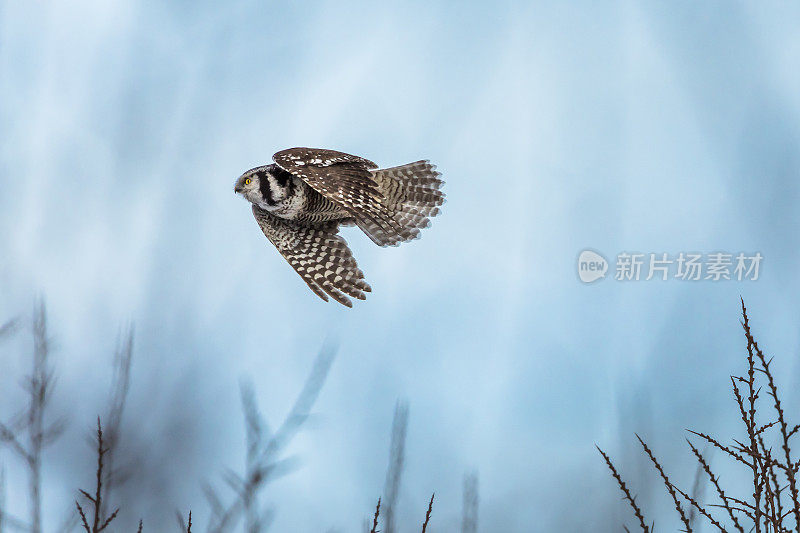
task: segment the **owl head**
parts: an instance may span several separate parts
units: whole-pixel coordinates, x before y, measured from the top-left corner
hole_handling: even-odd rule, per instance
[[[287,198],[291,193],[291,175],[273,164],[249,169],[236,180],[234,188],[235,193],[241,195],[250,202],[268,210]]]

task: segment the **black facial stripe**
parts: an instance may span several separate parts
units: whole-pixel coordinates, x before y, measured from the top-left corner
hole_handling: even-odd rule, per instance
[[[271,206],[276,205],[271,189],[269,185],[269,180],[264,172],[258,172],[254,175],[259,179],[259,188],[263,198],[265,199],[267,204]]]
[[[290,173],[275,165],[274,164],[272,169],[270,169],[271,173],[279,184],[284,187],[289,183],[292,177]]]

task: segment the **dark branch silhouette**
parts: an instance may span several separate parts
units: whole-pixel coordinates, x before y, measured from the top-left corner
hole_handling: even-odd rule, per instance
[[[735,439],[726,444],[706,433],[688,430],[691,434],[732,461],[747,468],[751,481],[748,498],[742,499],[732,496],[733,491],[726,489],[706,458],[691,439],[687,439],[688,446],[698,465],[698,474],[705,476],[719,503],[709,504],[702,501],[703,492],[696,476],[691,496],[674,484],[648,445],[637,435],[645,453],[658,472],[685,530],[691,533],[696,517],[701,517],[719,531],[729,531],[767,533],[800,532],[800,505],[797,476],[800,462],[793,457],[790,441],[800,429],[800,425],[791,426],[786,419],[778,388],[771,367],[772,359],[767,357],[759,347],[752,333],[746,307],[742,300],[742,324],[747,344],[747,369],[744,375],[730,377],[733,398],[747,438]],[[607,454],[600,450],[643,531],[649,531],[639,507]],[[766,421],[758,417],[764,415],[760,400],[764,390],[771,400],[771,410]],[[778,442],[781,450],[774,454],[769,442]],[[687,507],[691,510],[688,516],[685,511]]]
[[[97,446],[97,456],[96,481],[94,496],[90,494],[86,491],[81,489],[79,491],[92,505],[93,513],[91,525],[83,508],[78,501],[74,502],[81,520],[81,524],[84,530],[88,533],[99,533],[105,530],[113,521],[119,512],[119,508],[115,509],[111,514],[104,518],[103,510],[103,497],[104,491],[103,487],[104,473],[104,459],[108,451],[104,439],[102,427],[98,417],[97,424],[96,438]]]
[[[422,528],[422,533],[426,533],[427,528],[431,517],[434,498],[435,494],[432,494],[428,507],[425,517],[425,519]]]

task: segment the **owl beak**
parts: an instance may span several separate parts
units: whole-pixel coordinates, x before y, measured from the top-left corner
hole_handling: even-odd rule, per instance
[[[234,192],[237,194],[241,193],[243,190],[240,186],[236,185],[234,188]]]

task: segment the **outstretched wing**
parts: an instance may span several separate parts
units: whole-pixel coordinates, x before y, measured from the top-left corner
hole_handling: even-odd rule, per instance
[[[360,222],[375,226],[385,234],[402,236],[406,231],[385,204],[385,198],[374,179],[372,170],[378,168],[375,163],[360,157],[332,150],[307,148],[292,148],[275,153],[273,157],[274,162],[283,169],[300,178],[316,191],[343,206]]]
[[[338,233],[338,223],[333,221],[311,225],[307,225],[276,217],[253,204],[252,211],[258,224],[265,235],[314,292],[323,300],[328,301],[328,295],[347,307],[352,307],[352,302],[348,296],[362,300],[366,298],[365,293],[371,291],[370,286],[365,282],[363,273],[358,267],[346,242]]]

